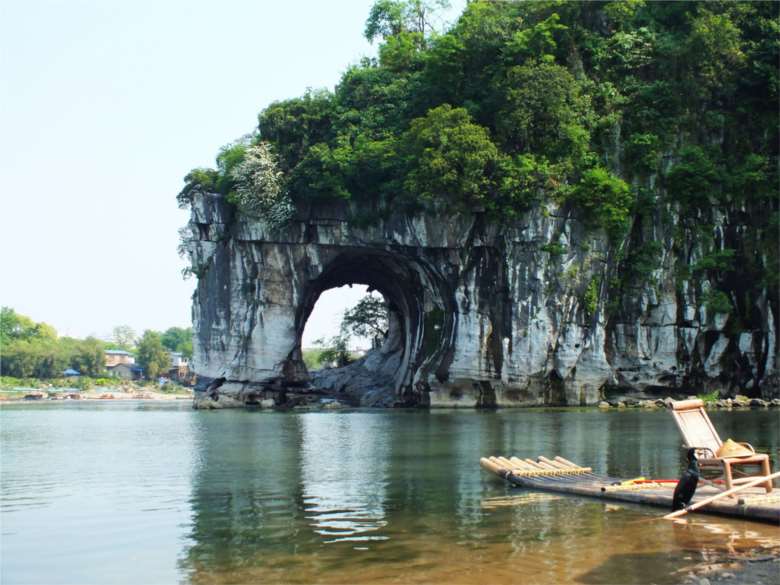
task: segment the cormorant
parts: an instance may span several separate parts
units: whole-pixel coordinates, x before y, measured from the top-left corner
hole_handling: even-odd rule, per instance
[[[698,481],[700,476],[700,472],[696,456],[695,449],[692,448],[687,451],[688,466],[680,478],[674,491],[672,506],[673,511],[681,510],[689,505],[697,487]]]

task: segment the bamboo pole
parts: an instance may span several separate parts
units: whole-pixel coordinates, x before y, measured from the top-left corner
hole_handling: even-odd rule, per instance
[[[508,459],[502,456],[498,456],[497,458],[501,465],[505,468],[509,470],[513,470],[516,466],[512,464],[512,462]]]
[[[546,469],[535,462],[535,461],[529,458],[525,458],[524,460],[526,464],[527,464],[531,467],[537,470],[542,470]]]
[[[560,456],[555,456],[554,459],[559,462],[569,466],[572,467],[578,467],[578,465]]]
[[[608,481],[609,478],[599,476],[593,473],[591,467],[584,467],[577,465],[568,465],[556,459],[555,460],[551,460],[543,456],[539,456],[538,460],[563,471],[575,471],[571,476],[577,478],[577,481],[584,479],[591,481]]]
[[[573,469],[563,470],[555,466],[549,464],[541,460],[541,456],[537,461],[538,466],[548,470],[554,477],[556,481],[569,482],[577,482],[581,481],[581,471]]]
[[[780,471],[770,475],[757,477],[752,481],[725,491],[679,510],[663,516],[663,519],[672,519],[678,517],[702,507],[722,498],[726,497],[748,488],[753,487],[774,479],[780,476]]]
[[[533,469],[527,465],[524,461],[514,456],[510,458],[510,460],[517,468],[523,470],[530,471]]]
[[[563,475],[574,477],[579,479],[584,476],[592,476],[592,467],[583,467],[578,465],[568,466],[559,462],[550,460],[542,456],[540,456],[537,461],[537,465],[549,469],[559,471]]]
[[[536,464],[540,467],[547,469],[558,471],[560,472],[561,470],[560,468],[550,464],[542,460],[541,456],[537,461]]]
[[[490,459],[486,458],[480,458],[480,465],[485,469],[501,477],[506,479],[506,477],[509,472],[501,467],[500,465]]]
[[[564,464],[558,461],[551,460],[543,456],[539,456],[538,459],[539,461],[552,466],[556,468],[565,470],[567,469],[571,469],[571,467]]]

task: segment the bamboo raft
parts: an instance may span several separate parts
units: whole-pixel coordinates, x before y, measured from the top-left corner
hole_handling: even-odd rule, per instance
[[[590,467],[583,467],[559,456],[550,459],[540,456],[535,459],[511,457],[490,457],[479,460],[482,467],[514,485],[527,488],[590,497],[610,501],[617,501],[658,506],[671,511],[673,493],[677,480],[648,480],[641,478],[630,480],[595,474]],[[766,495],[764,488],[741,489],[739,496],[726,497],[709,503],[697,510],[699,512],[759,521],[780,525],[780,490]],[[720,493],[717,488],[700,484],[691,503],[692,506]]]

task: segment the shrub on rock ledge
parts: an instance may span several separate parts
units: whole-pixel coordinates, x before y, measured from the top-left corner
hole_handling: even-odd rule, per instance
[[[283,173],[279,170],[276,157],[266,143],[260,142],[245,149],[243,159],[232,168],[230,175],[234,182],[234,189],[228,196],[228,200],[236,205],[243,214],[262,219],[274,228],[286,223],[294,215],[294,207],[287,194]]]

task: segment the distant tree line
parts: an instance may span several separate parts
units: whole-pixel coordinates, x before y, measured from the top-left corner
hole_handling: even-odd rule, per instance
[[[58,336],[55,328],[48,324],[36,322],[8,307],[1,307],[0,312],[0,374],[20,378],[60,378],[66,369],[71,368],[88,377],[101,377],[107,375],[104,352],[108,349],[119,349],[127,351],[135,356],[137,364],[145,370],[147,377],[152,378],[167,370],[170,364],[169,351],[181,352],[188,359],[192,354],[192,329],[172,327],[162,333],[148,330],[138,339],[130,326],[115,326],[112,341],[104,341],[91,336],[84,339]]]

